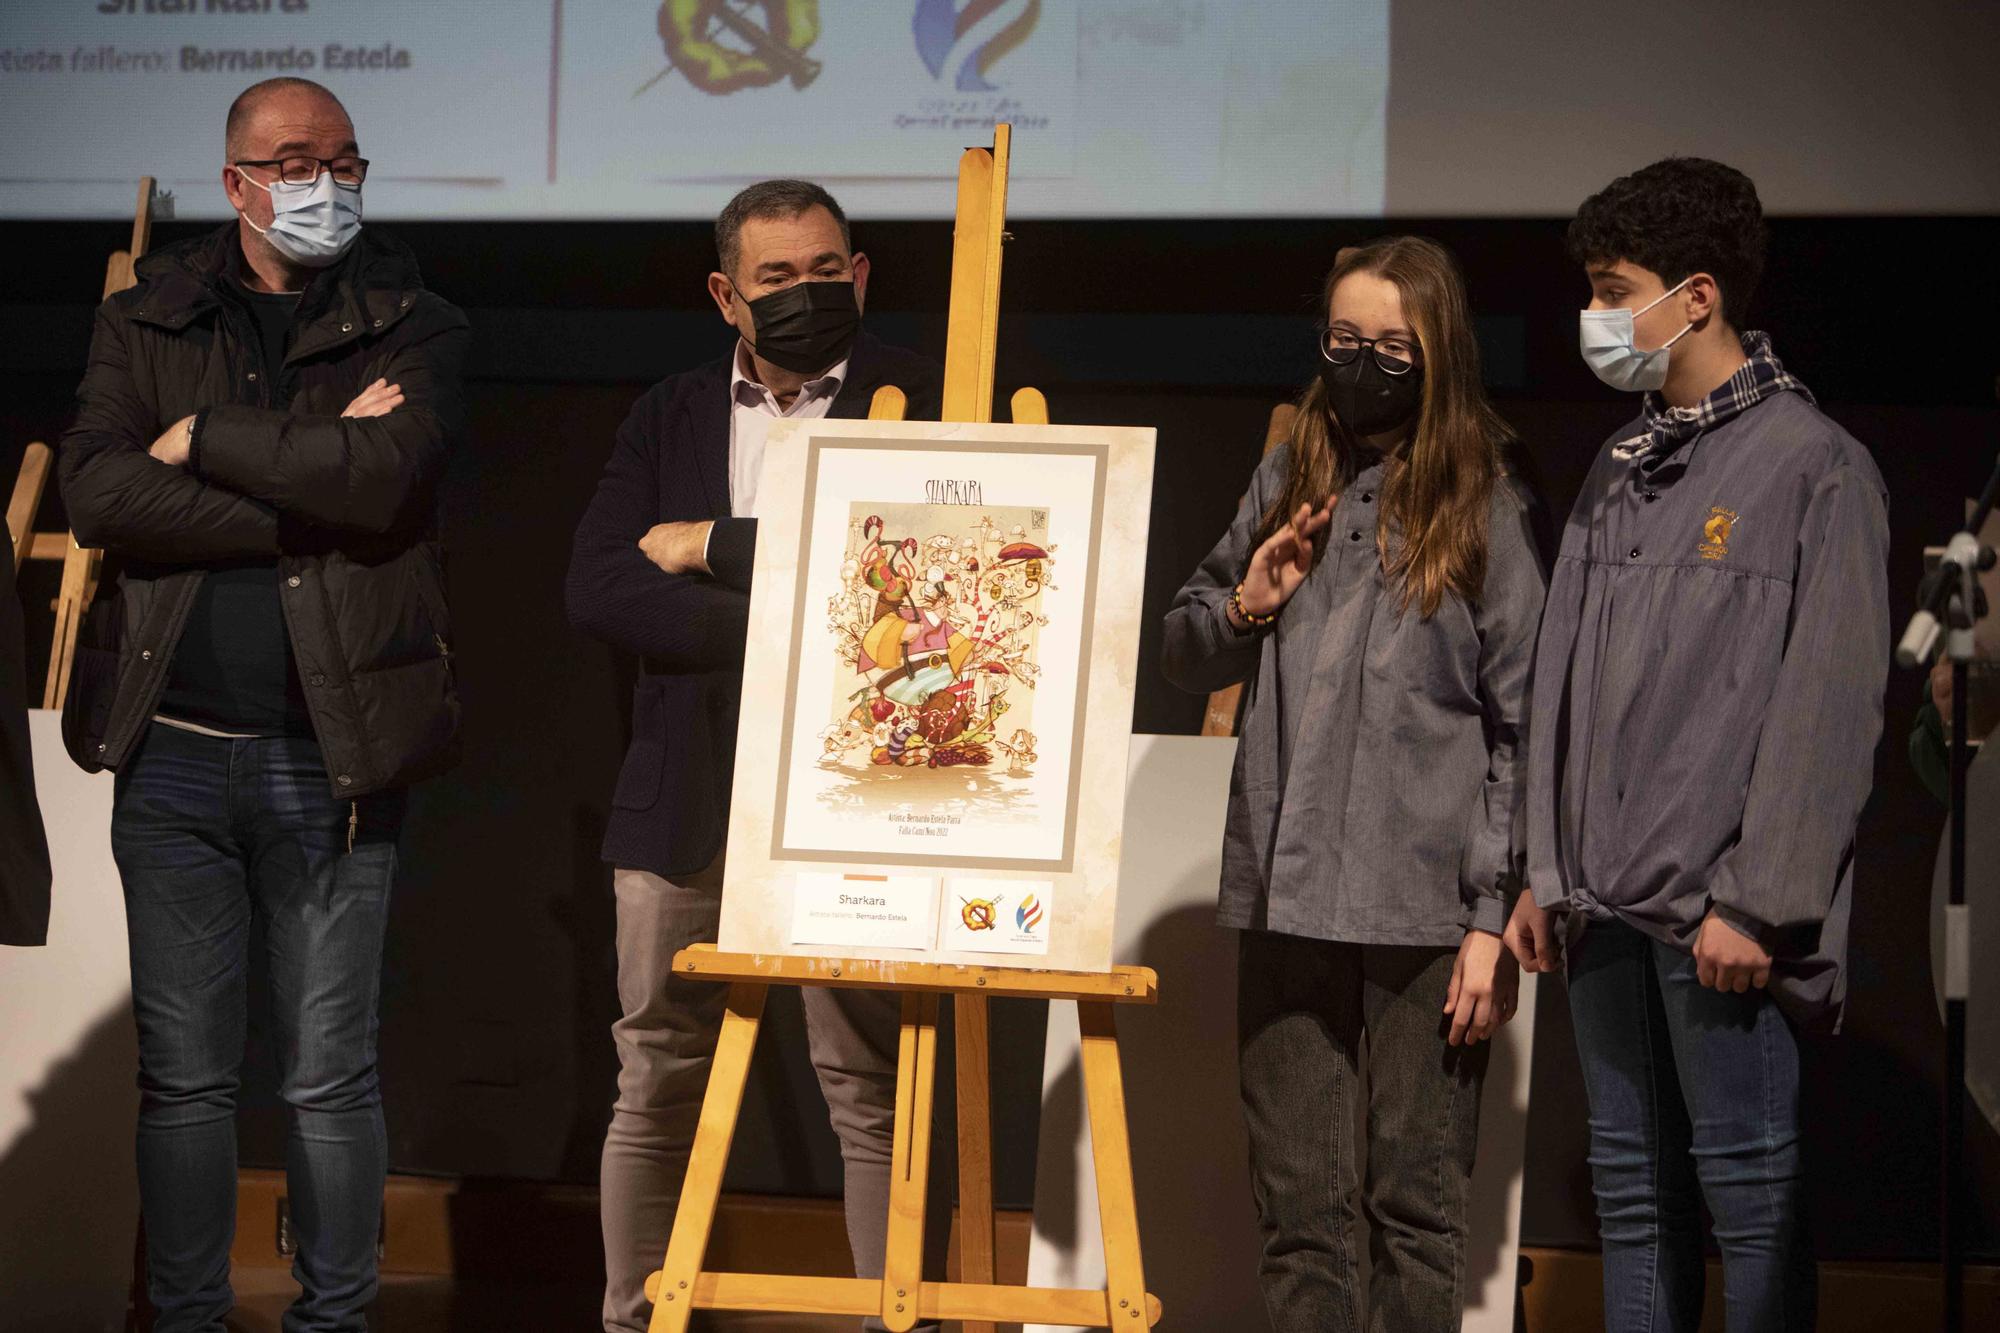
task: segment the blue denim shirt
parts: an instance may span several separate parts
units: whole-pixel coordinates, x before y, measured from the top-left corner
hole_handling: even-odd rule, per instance
[[[1866,449],[1796,392],[1779,392],[1669,452],[1627,461],[1603,451],[1571,512],[1550,586],[1537,652],[1529,809],[1529,880],[1539,904],[1598,919],[1616,918],[1687,951],[1711,909],[1774,953],[1773,995],[1798,1022],[1836,1025],[1842,1007],[1855,825],[1871,786],[1890,644],[1886,580],[1886,489]],[[1617,441],[1644,429],[1643,421],[1612,436]]]
[[[1260,466],[1230,528],[1175,599],[1166,622],[1164,671],[1181,688],[1203,692],[1250,681],[1227,813],[1218,921],[1220,925],[1360,943],[1455,946],[1470,926],[1498,933],[1505,924],[1525,854],[1522,813],[1529,674],[1545,579],[1527,527],[1527,500],[1506,478],[1495,483],[1489,512],[1487,573],[1477,604],[1449,595],[1429,619],[1402,605],[1402,588],[1384,578],[1377,546],[1382,468],[1364,470],[1337,500],[1323,556],[1268,633],[1240,633],[1227,621],[1226,600],[1248,566],[1259,521],[1287,480],[1290,452],[1280,448]]]

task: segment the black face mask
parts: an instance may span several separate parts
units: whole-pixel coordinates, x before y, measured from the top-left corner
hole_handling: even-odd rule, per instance
[[[1346,366],[1323,363],[1319,373],[1334,415],[1356,436],[1378,435],[1406,424],[1421,407],[1423,372],[1421,366],[1401,375],[1390,375],[1381,369],[1371,352],[1365,350]]]
[[[771,364],[796,374],[810,375],[828,369],[845,358],[856,336],[861,315],[852,281],[802,281],[747,303],[755,325],[754,352]]]

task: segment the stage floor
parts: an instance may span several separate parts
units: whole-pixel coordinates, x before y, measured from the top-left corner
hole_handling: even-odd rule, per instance
[[[392,1274],[383,1276],[381,1293],[369,1316],[372,1333],[549,1333],[553,1330],[587,1330],[597,1328],[602,1288],[596,1285],[500,1284],[442,1277]],[[283,1312],[299,1292],[287,1269],[238,1266],[231,1273],[238,1304],[226,1327],[233,1333],[279,1333]],[[857,1321],[846,1317],[698,1312],[693,1328],[715,1333],[853,1333]]]

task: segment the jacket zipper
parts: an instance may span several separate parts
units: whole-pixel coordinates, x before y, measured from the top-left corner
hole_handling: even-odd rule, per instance
[[[119,766],[129,757],[138,732],[149,726],[164,689],[171,666],[171,654],[163,652],[143,684],[144,706],[121,718],[115,714],[107,720],[104,731],[99,735],[95,759],[101,763],[110,757],[113,739],[118,740]],[[160,642],[178,644],[185,627],[186,619],[205,573],[200,573],[190,585],[180,604],[169,617],[172,633],[160,636]],[[121,664],[129,637],[125,620],[125,605],[118,607],[120,617],[119,638]],[[266,376],[259,374],[258,407],[269,407],[271,387],[263,382]],[[218,302],[221,321],[227,326],[235,319],[225,302]],[[233,330],[240,350],[254,345],[254,340],[244,340],[242,327]],[[146,615],[141,615],[138,627],[142,650],[144,646]],[[230,367],[232,377],[241,373],[242,366]],[[152,602],[149,598],[145,612],[152,612]]]
[[[350,815],[348,823],[347,848],[347,854],[352,855],[358,832],[358,801],[351,801],[350,806]]]
[[[322,569],[318,578],[314,579],[314,590],[323,612],[334,650],[334,660],[340,664],[344,678],[341,686],[356,717],[362,713],[355,693],[353,679],[347,668],[348,658],[339,638],[338,623],[327,591]],[[367,763],[371,775],[379,770],[373,755],[368,753],[365,740],[357,735],[356,742],[356,757]],[[290,603],[285,601],[284,606],[289,608]],[[308,704],[310,712],[311,700],[309,696]],[[315,717],[316,730],[319,720]],[[294,632],[294,644],[298,638]]]

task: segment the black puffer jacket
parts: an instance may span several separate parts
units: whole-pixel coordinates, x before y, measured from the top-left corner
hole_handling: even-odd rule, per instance
[[[85,623],[64,723],[69,750],[87,770],[120,765],[153,715],[206,563],[277,556],[285,616],[299,674],[334,793],[344,798],[404,785],[448,768],[456,759],[459,710],[452,674],[435,491],[464,419],[459,376],[469,331],[460,311],[423,288],[415,259],[404,246],[371,228],[302,295],[280,384],[266,384],[254,317],[231,293],[242,261],[234,222],[214,233],[152,254],[138,264],[139,284],[100,306],[75,423],[63,440],[59,462],[63,496],[77,540],[107,550],[105,586]],[[338,415],[363,387],[380,377],[401,386],[406,402],[385,417],[345,418]],[[186,468],[151,458],[148,447],[170,424],[199,413],[194,454]]]

